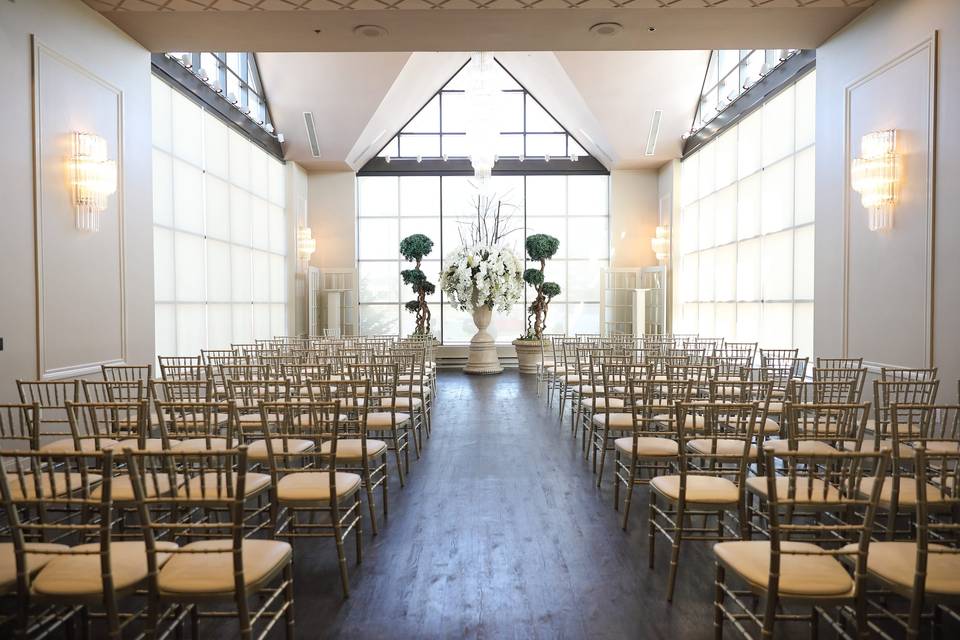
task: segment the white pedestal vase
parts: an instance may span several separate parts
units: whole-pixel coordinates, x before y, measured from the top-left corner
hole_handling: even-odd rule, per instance
[[[476,305],[473,311],[473,318],[477,331],[470,341],[468,361],[463,372],[470,374],[496,374],[501,373],[503,369],[500,363],[494,339],[487,330],[492,318],[492,309],[486,305]]]

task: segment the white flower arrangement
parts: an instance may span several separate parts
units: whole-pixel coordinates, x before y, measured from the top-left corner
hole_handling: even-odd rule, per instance
[[[508,312],[514,303],[519,302],[523,295],[522,264],[513,251],[506,247],[477,245],[469,248],[461,248],[448,255],[445,261],[447,265],[440,277],[440,287],[453,302],[458,310],[471,311],[475,305],[486,305],[501,312]]]

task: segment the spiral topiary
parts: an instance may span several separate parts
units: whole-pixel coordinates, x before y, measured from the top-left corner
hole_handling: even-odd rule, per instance
[[[416,322],[415,335],[429,335],[431,314],[426,301],[426,296],[435,293],[435,285],[427,280],[427,276],[420,268],[422,259],[431,253],[434,243],[430,238],[422,234],[414,234],[404,238],[400,243],[399,251],[405,260],[415,262],[414,268],[400,271],[404,284],[409,285],[418,297],[404,304],[406,310],[416,314]]]
[[[545,282],[544,272],[546,261],[555,255],[559,247],[559,239],[546,234],[533,234],[526,239],[525,246],[529,259],[540,262],[540,269],[533,268],[527,269],[523,275],[524,281],[535,289],[537,295],[528,310],[527,329],[526,334],[521,338],[541,340],[546,323],[546,319],[549,301],[561,292],[560,286],[554,282]]]

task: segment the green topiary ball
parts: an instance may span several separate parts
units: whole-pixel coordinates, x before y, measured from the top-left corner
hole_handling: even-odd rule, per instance
[[[416,287],[426,281],[426,275],[421,269],[410,269],[408,270],[402,270],[401,274],[404,284],[412,285]]]
[[[535,234],[527,237],[525,245],[528,256],[533,260],[546,260],[552,258],[559,248],[559,240],[552,236],[545,234]]]
[[[411,261],[421,260],[425,256],[429,255],[432,250],[434,243],[430,238],[422,234],[413,234],[403,239],[400,244],[400,253],[406,260]]]
[[[549,299],[559,295],[561,291],[561,287],[557,283],[553,282],[547,282],[542,285],[541,291],[545,297]]]
[[[405,307],[407,311],[413,312],[417,312],[421,306],[417,300],[412,300],[405,303]]]
[[[523,274],[523,280],[527,283],[534,287],[539,286],[544,280],[544,276],[542,270],[531,268],[525,270]]]

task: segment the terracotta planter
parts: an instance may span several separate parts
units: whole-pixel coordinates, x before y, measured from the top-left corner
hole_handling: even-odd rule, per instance
[[[542,349],[542,341],[534,340],[517,339],[512,342],[516,350],[518,359],[519,371],[522,374],[536,374],[541,361]]]

